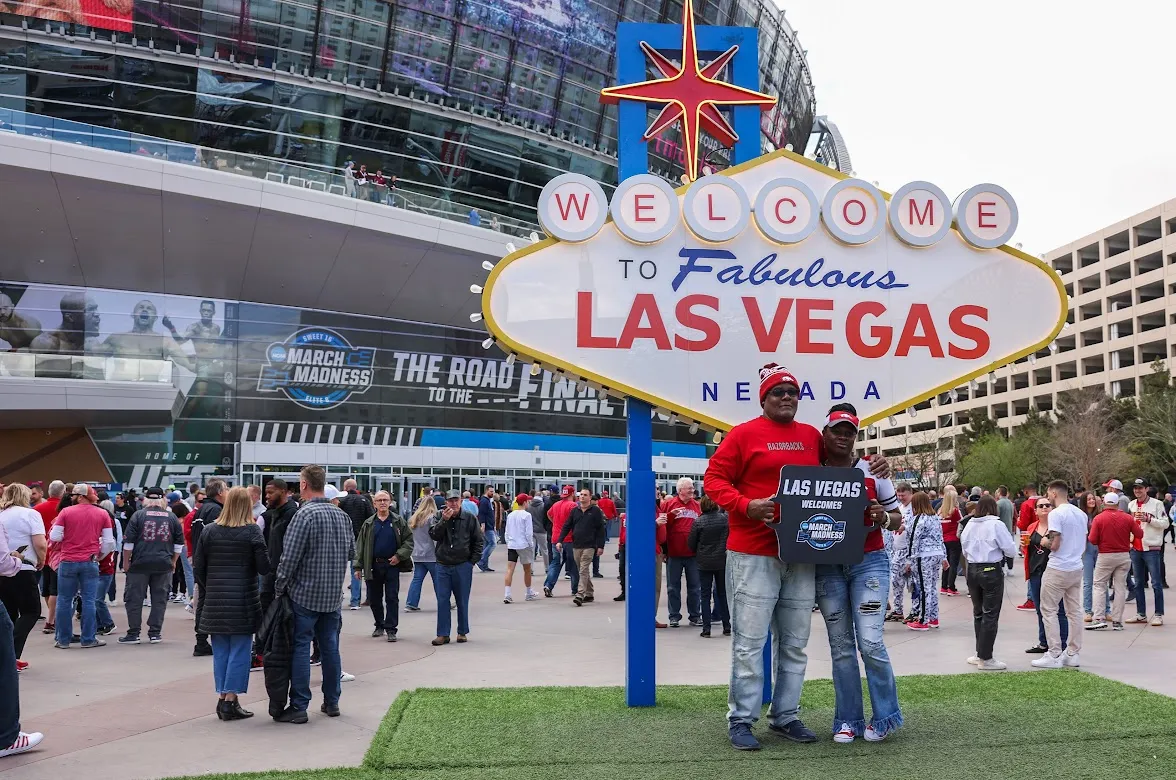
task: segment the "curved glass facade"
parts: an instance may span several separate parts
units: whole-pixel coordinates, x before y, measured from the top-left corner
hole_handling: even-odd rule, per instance
[[[608,186],[615,183],[616,107],[600,105],[597,92],[612,81],[615,27],[617,21],[676,22],[682,17],[680,0],[595,2],[591,0],[276,0],[135,0],[129,32],[6,14],[17,5],[0,2],[0,106],[227,150],[257,154],[336,171],[349,159],[398,178],[398,187],[518,219],[533,219],[538,192],[551,177],[566,171],[584,172]],[[791,145],[803,151],[813,127],[814,100],[805,57],[779,9],[763,0],[712,0],[695,4],[700,23],[758,27],[762,89],[781,98],[778,107],[762,116],[764,149]],[[651,144],[651,169],[674,179],[682,173],[680,145],[672,134]]]

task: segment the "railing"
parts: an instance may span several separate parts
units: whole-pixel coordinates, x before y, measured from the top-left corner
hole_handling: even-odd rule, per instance
[[[341,197],[353,197],[394,207],[407,208],[456,222],[471,224],[470,207],[447,198],[414,191],[415,182],[398,180],[396,189],[371,183],[359,184],[343,174],[259,155],[238,153],[172,141],[156,137],[11,109],[0,108],[0,131],[124,153],[163,159],[174,163],[187,164],[313,190]],[[525,237],[541,229],[534,223],[478,208],[479,226],[514,236]]]
[[[116,382],[139,382],[175,385],[176,375],[172,361],[166,360],[11,352],[2,352],[0,356],[0,378],[38,378],[81,379]]]

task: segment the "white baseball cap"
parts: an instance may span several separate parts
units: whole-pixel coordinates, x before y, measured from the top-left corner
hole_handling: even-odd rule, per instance
[[[333,485],[329,484],[325,486],[324,492],[326,500],[333,500],[340,497],[343,494]]]
[[[1103,496],[1103,501],[1106,506],[1118,506],[1120,499],[1119,495],[1113,492],[1109,492]]]

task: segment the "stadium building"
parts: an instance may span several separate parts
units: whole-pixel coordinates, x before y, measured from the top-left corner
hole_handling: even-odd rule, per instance
[[[0,346],[1,480],[90,479],[136,487],[197,481],[214,474],[254,483],[320,461],[336,476],[356,475],[364,487],[413,492],[425,483],[444,488],[494,485],[509,493],[576,478],[619,492],[625,469],[623,406],[573,381],[483,348],[485,333],[470,321],[483,266],[533,234],[537,193],[558,172],[581,171],[611,188],[616,179],[616,107],[600,105],[597,91],[611,82],[617,21],[678,22],[682,5],[633,0],[481,3],[473,0],[316,0],[262,3],[249,0],[0,0]],[[805,55],[783,14],[770,3],[726,0],[700,6],[700,23],[757,27],[762,89],[781,99],[762,119],[762,148],[807,148],[830,165],[849,160],[836,126],[818,117]],[[704,470],[707,439],[661,418],[655,426],[655,466],[665,481]],[[676,182],[682,172],[681,147],[673,133],[650,145],[650,170]],[[346,173],[362,166],[371,177],[362,184]]]

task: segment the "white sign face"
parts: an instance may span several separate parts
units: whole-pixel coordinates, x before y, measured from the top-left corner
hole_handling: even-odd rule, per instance
[[[656,224],[657,229],[630,239],[612,221],[580,244],[548,239],[506,257],[491,274],[482,297],[485,322],[502,347],[609,388],[610,392],[635,396],[705,426],[726,429],[760,414],[757,372],[768,361],[787,366],[802,383],[799,419],[818,424],[834,402],[851,401],[865,422],[878,420],[1047,345],[1064,324],[1068,303],[1060,280],[1044,263],[1008,247],[978,248],[1016,225],[1017,207],[1007,192],[989,183],[974,187],[954,202],[960,218],[973,220],[969,238],[942,224],[953,215],[943,191],[926,182],[911,183],[893,215],[886,198],[868,183],[851,179],[783,150],[694,185],[680,190],[668,209],[649,185],[612,207],[630,227]],[[738,207],[744,201],[757,210],[750,222]],[[707,181],[738,187],[736,193]]]

